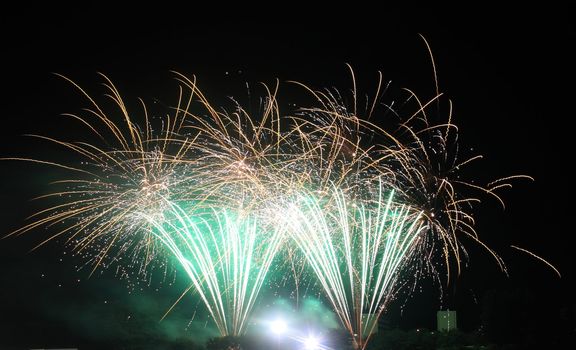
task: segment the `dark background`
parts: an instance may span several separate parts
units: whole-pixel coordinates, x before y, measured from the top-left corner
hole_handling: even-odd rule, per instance
[[[379,69],[395,91],[405,86],[428,99],[434,95],[433,73],[427,50],[418,33],[423,34],[431,45],[437,65],[440,90],[454,101],[454,122],[458,125],[465,152],[485,155],[471,176],[483,180],[515,174],[530,174],[535,182],[518,181],[512,190],[502,191],[507,207],[504,212],[497,202],[486,197],[476,212],[477,230],[482,240],[499,253],[507,264],[509,275],[502,274],[486,252],[465,241],[470,253],[470,265],[441,292],[427,280],[410,298],[392,304],[387,318],[394,328],[434,328],[438,308],[457,309],[460,328],[469,331],[484,327],[502,342],[511,342],[533,333],[562,338],[575,329],[573,233],[573,138],[576,29],[559,8],[554,14],[536,9],[529,15],[485,13],[447,15],[423,10],[379,12],[369,8],[335,14],[277,10],[277,14],[220,16],[216,11],[147,8],[142,14],[91,4],[68,15],[58,9],[9,11],[2,14],[2,100],[0,132],[0,156],[59,157],[55,151],[21,136],[26,133],[72,134],[58,114],[77,111],[88,104],[70,85],[50,73],[62,73],[97,95],[101,80],[95,72],[108,74],[128,101],[141,97],[148,102],[157,99],[168,105],[174,104],[177,91],[170,69],[196,76],[207,95],[221,98],[244,90],[244,81],[251,83],[296,80],[318,87],[350,88],[350,78],[345,62],[353,66],[359,86],[366,92],[373,92]],[[159,326],[158,319],[179,293],[160,281],[128,288],[110,272],[88,278],[88,270],[77,271],[77,261],[68,257],[60,241],[28,254],[28,250],[46,233],[39,229],[22,237],[0,240],[0,345],[69,346],[140,332],[163,333],[175,338],[196,336],[187,326],[186,304],[171,321]],[[53,179],[49,169],[24,163],[0,162],[0,235],[18,228],[37,206],[28,200],[45,191],[45,183]],[[510,248],[510,244],[521,246],[547,259],[562,272],[560,279],[549,267],[526,254]],[[134,314],[139,323],[130,327],[119,325]]]

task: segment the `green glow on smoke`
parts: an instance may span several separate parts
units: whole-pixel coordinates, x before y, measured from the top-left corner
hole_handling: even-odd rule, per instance
[[[282,239],[281,231],[276,227],[263,227],[255,217],[238,215],[228,210],[211,210],[193,215],[177,204],[167,201],[168,207],[163,220],[158,220],[153,216],[142,214],[152,226],[152,232],[158,239],[173,255],[184,270],[204,303],[222,335],[241,335],[246,327],[248,318],[276,253],[280,246]]]

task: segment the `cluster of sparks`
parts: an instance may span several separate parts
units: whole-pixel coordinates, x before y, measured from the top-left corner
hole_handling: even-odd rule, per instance
[[[177,105],[162,120],[151,118],[143,101],[137,123],[113,83],[103,75],[104,85],[121,118],[113,118],[95,99],[69,79],[91,104],[82,114],[65,114],[88,132],[97,142],[69,141],[38,135],[31,135],[62,147],[82,158],[82,162],[67,163],[25,158],[12,158],[60,167],[72,175],[57,182],[57,190],[42,197],[55,197],[58,202],[33,215],[29,223],[11,234],[17,235],[43,227],[54,227],[56,231],[39,245],[60,237],[69,241],[76,252],[91,251],[92,270],[128,254],[138,261],[141,271],[160,258],[169,256],[188,276],[192,290],[198,294],[222,335],[241,335],[270,270],[287,265],[280,259],[289,256],[292,264],[303,264],[315,279],[346,330],[353,336],[356,348],[364,348],[375,322],[403,283],[398,283],[402,270],[412,265],[438,270],[434,257],[441,255],[440,263],[449,274],[454,261],[458,271],[465,252],[459,238],[462,234],[482,244],[475,232],[471,208],[479,199],[465,196],[457,189],[470,187],[500,199],[493,190],[509,186],[509,177],[481,187],[455,178],[460,169],[480,157],[459,160],[455,147],[458,133],[450,112],[445,123],[432,123],[428,117],[430,106],[440,98],[440,94],[424,103],[408,90],[408,99],[416,105],[414,112],[399,120],[394,108],[382,104],[382,76],[375,95],[365,107],[357,106],[357,88],[352,91],[353,106],[346,105],[335,90],[316,90],[295,82],[316,101],[310,106],[300,106],[287,114],[282,113],[277,100],[279,84],[265,90],[258,115],[250,115],[239,103],[233,102],[233,112],[214,107],[198,88],[195,80],[176,73],[180,88]],[[394,127],[381,127],[380,110],[393,115]],[[501,259],[488,248],[502,267]]]

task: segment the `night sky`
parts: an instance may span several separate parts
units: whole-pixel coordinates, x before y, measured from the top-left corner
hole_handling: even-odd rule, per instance
[[[156,11],[152,8],[143,16],[131,16],[90,5],[76,16],[21,13],[2,13],[1,29],[3,58],[0,157],[25,156],[43,159],[62,157],[53,146],[27,139],[23,134],[67,135],[75,132],[59,114],[78,111],[88,104],[70,85],[51,73],[63,73],[91,92],[99,93],[99,71],[110,77],[128,102],[140,97],[149,103],[175,104],[177,89],[171,70],[198,77],[199,86],[215,100],[246,91],[244,83],[298,80],[315,87],[351,88],[347,62],[354,68],[358,84],[366,92],[373,92],[379,69],[392,84],[391,95],[406,87],[429,99],[434,93],[433,73],[427,50],[418,33],[425,35],[434,53],[440,88],[454,103],[454,121],[459,127],[463,155],[481,154],[485,157],[467,175],[480,182],[515,174],[530,174],[536,181],[517,181],[512,188],[501,192],[507,206],[504,211],[495,200],[485,197],[475,212],[478,233],[485,243],[496,250],[508,265],[509,277],[499,271],[494,259],[471,241],[464,241],[470,252],[469,266],[445,288],[441,299],[437,287],[423,280],[422,290],[391,305],[388,317],[395,328],[434,328],[438,308],[456,309],[462,330],[478,329],[486,303],[516,303],[515,315],[509,317],[507,328],[516,328],[518,319],[552,328],[574,327],[575,300],[574,280],[573,223],[573,130],[576,71],[576,29],[572,22],[542,13],[513,19],[503,16],[472,18],[426,15],[418,18],[410,13],[373,14],[350,21],[343,13],[333,18],[300,15],[276,21],[255,16],[203,19],[203,12]],[[89,269],[77,270],[78,260],[68,255],[61,242],[54,242],[29,254],[29,250],[49,233],[43,229],[19,237],[0,240],[0,347],[14,344],[36,346],[72,346],[106,338],[122,337],[126,332],[160,333],[172,338],[195,337],[197,324],[187,325],[195,303],[186,301],[163,323],[157,321],[183,290],[183,283],[157,280],[130,288],[109,271],[88,278]],[[4,235],[26,223],[25,218],[40,207],[29,199],[46,192],[46,184],[56,177],[51,168],[3,160],[0,164],[0,235]],[[550,268],[526,254],[510,248],[511,243],[530,250],[554,264],[562,274],[561,280]]]

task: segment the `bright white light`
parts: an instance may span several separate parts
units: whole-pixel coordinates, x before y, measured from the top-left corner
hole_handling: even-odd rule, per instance
[[[273,333],[279,335],[285,333],[287,329],[287,325],[285,321],[281,319],[278,319],[270,323],[270,328]]]
[[[316,350],[320,349],[320,345],[319,341],[316,337],[310,336],[304,340],[304,349],[309,350]]]

